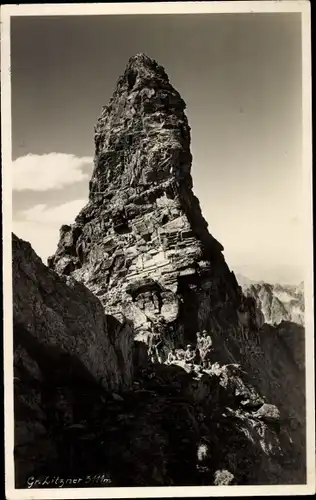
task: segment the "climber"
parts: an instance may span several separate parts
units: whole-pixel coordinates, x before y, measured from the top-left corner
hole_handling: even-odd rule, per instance
[[[158,348],[162,343],[162,339],[158,336],[160,335],[156,335],[154,338],[154,347],[156,354],[157,359],[159,363],[162,363],[161,355],[160,354]]]
[[[189,344],[188,343],[184,358],[186,363],[193,363],[195,357],[195,353],[192,349],[192,346]]]
[[[203,344],[204,344],[204,343],[206,336],[207,333],[204,329],[200,334],[200,343]]]
[[[181,349],[175,351],[176,356],[176,360],[179,361],[183,361],[184,359],[185,351]]]
[[[209,365],[210,361],[210,356],[213,349],[212,348],[212,340],[210,334],[207,333],[206,330],[203,330],[202,335],[202,339],[200,353],[202,367],[205,368]]]
[[[197,332],[196,335],[196,345],[199,350],[200,350],[203,344],[203,337],[201,333],[199,332]]]
[[[200,349],[204,347],[205,339],[206,335],[204,334],[204,330],[202,333],[198,332],[197,331],[196,337],[197,335],[197,344],[199,348]]]
[[[158,348],[162,341],[160,340],[159,342],[159,338],[158,336],[154,334],[155,335],[150,336],[149,340],[148,355],[148,356],[152,363],[161,363],[161,359],[159,355]]]
[[[207,334],[206,330],[205,333],[205,345],[206,349],[210,349],[212,346],[212,340],[210,334]]]
[[[171,364],[175,362],[177,358],[176,355],[175,349],[174,348],[169,352],[168,356],[166,364],[167,362],[167,364]]]
[[[200,348],[204,348],[206,340],[206,338],[207,334],[205,330],[201,333],[197,332],[197,344],[199,347]]]
[[[158,362],[156,349],[155,348],[152,344],[148,349],[148,356],[151,362],[152,363],[154,364]]]

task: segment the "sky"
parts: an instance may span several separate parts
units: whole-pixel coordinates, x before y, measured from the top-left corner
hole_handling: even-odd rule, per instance
[[[71,223],[87,201],[89,180],[92,172],[94,149],[94,127],[103,105],[107,104],[129,58],[140,51],[155,59],[164,67],[172,84],[180,93],[187,105],[186,111],[191,129],[193,162],[191,171],[194,187],[210,231],[223,245],[225,258],[231,269],[252,279],[295,284],[303,280],[305,251],[303,234],[302,157],[301,31],[299,14],[284,13],[264,14],[239,14],[156,15],[27,17],[14,17],[11,26],[11,63],[13,191],[13,232],[30,242],[43,261],[56,250],[60,225]]]

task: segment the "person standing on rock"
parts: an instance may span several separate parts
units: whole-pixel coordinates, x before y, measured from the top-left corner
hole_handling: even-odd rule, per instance
[[[160,343],[156,337],[156,335],[154,334],[152,334],[149,339],[148,356],[150,360],[153,364],[158,363],[160,362],[159,358],[160,359],[157,347]]]
[[[185,351],[183,349],[180,349],[176,350],[176,360],[181,362],[185,361],[184,360]]]
[[[154,348],[156,362],[161,363],[162,363],[162,360],[159,352],[158,347],[160,347],[162,343],[162,339],[157,335],[155,335],[153,339],[152,344],[153,350]]]
[[[195,352],[193,350],[191,345],[189,344],[188,343],[184,358],[186,363],[189,364],[194,364],[195,354]]]
[[[212,340],[210,334],[206,334],[208,333],[206,331],[202,332],[205,333],[205,345],[206,349],[211,349],[212,347]]]
[[[196,336],[197,338],[197,346],[200,352],[201,352],[202,349],[203,351],[205,340],[203,334],[204,333],[197,332]]]
[[[212,346],[212,340],[210,334],[209,335],[205,329],[202,333],[203,342],[202,344],[201,355],[202,367],[206,369],[208,365],[209,366],[211,359],[211,353],[213,349]]]
[[[198,331],[197,336],[197,344],[199,351],[201,364],[203,368],[204,366],[205,351],[206,337],[206,331],[204,331],[200,334]]]
[[[201,333],[197,331],[196,336],[197,347],[199,350],[200,351],[203,345],[203,337]]]
[[[155,364],[157,362],[156,353],[156,352],[153,345],[150,345],[148,349],[148,356],[151,362],[151,363]]]
[[[205,347],[207,335],[207,331],[205,330],[203,330],[202,333],[202,338],[203,344]]]

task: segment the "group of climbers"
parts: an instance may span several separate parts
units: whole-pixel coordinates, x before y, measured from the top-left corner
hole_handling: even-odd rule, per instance
[[[166,362],[167,364],[171,364],[177,361],[184,361],[189,364],[194,362],[196,358],[196,351],[192,349],[192,347],[189,343],[186,350],[177,350],[174,348],[169,352],[168,357]]]
[[[211,335],[204,330],[203,333],[197,332],[196,337],[196,344],[195,348],[190,344],[186,345],[186,350],[172,348],[168,354],[167,359],[165,362],[167,365],[174,364],[185,364],[192,368],[197,365],[204,369],[208,369],[212,361],[211,356],[213,349]],[[158,337],[153,337],[149,346],[148,351],[149,358],[152,363],[162,363],[163,356],[159,349],[160,345],[162,344],[162,340]]]

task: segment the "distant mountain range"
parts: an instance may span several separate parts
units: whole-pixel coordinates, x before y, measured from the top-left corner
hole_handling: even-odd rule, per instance
[[[269,284],[262,281],[257,282],[246,277],[237,273],[236,278],[242,288],[245,295],[253,297],[256,301],[264,316],[266,324],[278,324],[284,321],[289,321],[304,325],[304,283],[302,282],[297,286],[293,285],[275,284]]]

